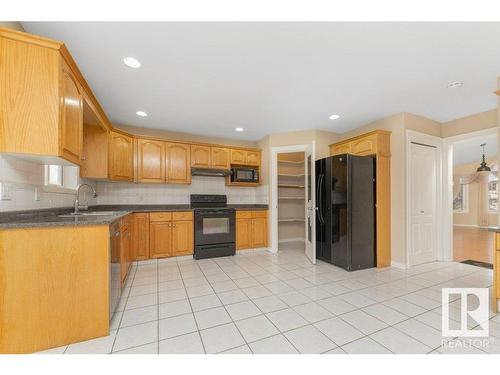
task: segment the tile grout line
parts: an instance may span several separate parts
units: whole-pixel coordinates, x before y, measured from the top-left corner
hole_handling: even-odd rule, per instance
[[[182,282],[186,291],[186,294],[189,305],[190,305],[191,313],[197,329],[198,336],[202,345],[203,350],[205,354],[207,354],[206,350],[205,345],[201,336],[200,330],[195,316],[191,301],[187,292],[187,288],[185,284],[181,269],[177,261],[176,263],[180,273]]]

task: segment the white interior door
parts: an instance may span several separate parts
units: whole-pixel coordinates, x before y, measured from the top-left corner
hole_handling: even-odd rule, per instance
[[[314,265],[316,262],[315,218],[315,162],[314,158],[313,145],[309,145],[305,152],[305,198],[306,203],[305,208],[305,253]]]
[[[409,201],[410,219],[409,258],[410,266],[437,260],[437,182],[437,149],[433,146],[428,146],[414,143],[410,143],[410,156]]]

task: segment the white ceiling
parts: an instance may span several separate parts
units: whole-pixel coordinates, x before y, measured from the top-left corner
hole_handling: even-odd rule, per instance
[[[25,29],[30,32],[64,41],[111,120],[116,123],[256,141],[269,133],[316,128],[337,132],[344,132],[385,116],[404,111],[422,115],[438,121],[445,121],[494,108],[497,100],[492,93],[496,88],[496,77],[500,75],[500,23],[146,23],[92,23],[22,22]],[[121,61],[125,56],[134,56],[143,64],[140,69],[127,68]],[[446,84],[458,80],[466,83],[461,89],[449,90]],[[148,118],[139,118],[134,114],[138,110],[148,111]],[[333,122],[327,118],[336,112],[343,117]],[[245,127],[245,132],[235,134],[234,127]]]
[[[453,165],[459,165],[471,163],[475,163],[480,164],[482,156],[482,151],[481,144],[486,143],[485,150],[486,158],[497,156],[497,134],[492,134],[479,137],[477,137],[458,142],[453,145]]]

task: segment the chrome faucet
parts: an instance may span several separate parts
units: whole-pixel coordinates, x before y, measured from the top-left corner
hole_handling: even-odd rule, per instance
[[[80,209],[88,209],[88,206],[80,206],[79,201],[80,201],[79,196],[80,190],[83,186],[87,186],[91,189],[93,193],[93,197],[95,198],[98,196],[94,187],[88,184],[84,183],[85,184],[80,184],[77,186],[74,204],[74,210],[73,214],[76,215],[78,214]]]

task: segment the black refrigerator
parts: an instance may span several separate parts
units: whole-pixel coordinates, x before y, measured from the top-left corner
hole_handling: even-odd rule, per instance
[[[375,194],[376,190],[375,171],[375,158],[370,156],[356,156],[348,154],[342,154],[315,161],[316,185],[316,258],[331,263],[350,271],[374,267],[376,263],[376,242],[375,233],[376,219]]]

